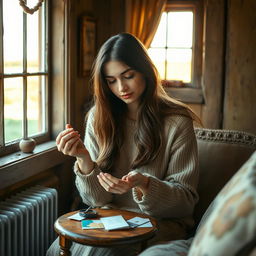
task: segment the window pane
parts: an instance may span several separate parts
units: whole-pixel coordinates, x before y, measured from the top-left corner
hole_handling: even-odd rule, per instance
[[[167,66],[167,79],[172,80],[181,80],[186,83],[192,82],[191,81],[191,72],[192,54],[192,50],[190,49],[168,49],[167,52],[167,61],[168,59]]]
[[[4,73],[17,73],[22,72],[23,68],[23,12],[20,6],[18,1],[14,0],[3,0],[3,10],[4,34],[3,38],[4,50]]]
[[[9,142],[23,137],[22,127],[23,111],[23,100],[22,96],[23,80],[22,78],[6,78],[8,79],[4,79],[4,118],[5,138],[5,142]]]
[[[28,77],[27,82],[28,82],[27,91],[27,109],[28,131],[28,136],[34,135],[45,131],[45,98],[44,81],[45,81],[44,77],[36,76],[32,76],[34,77]]]
[[[193,12],[189,11],[190,12],[186,11],[187,12],[169,12],[168,15],[168,44],[167,42],[168,47],[181,47],[190,48],[192,47],[193,37]]]
[[[28,72],[33,72],[44,71],[44,55],[45,49],[44,44],[45,46],[44,40],[45,42],[44,31],[44,25],[42,16],[43,14],[42,9],[43,11],[43,5],[39,10],[32,15],[27,15],[27,49],[28,47],[27,56],[27,66]]]
[[[165,11],[162,15],[160,22],[155,35],[151,44],[151,47],[165,47],[166,45],[166,30],[167,14]]]
[[[161,78],[164,79],[165,75],[165,54],[166,50],[165,49],[161,49],[152,48],[148,49],[148,53],[154,63],[157,68]]]
[[[26,0],[27,6],[31,8],[33,8],[38,2],[38,0]],[[33,13],[33,15],[34,15],[34,14]]]

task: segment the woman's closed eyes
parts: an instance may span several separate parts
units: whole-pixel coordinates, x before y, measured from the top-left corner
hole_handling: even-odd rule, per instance
[[[122,75],[122,79],[123,78],[127,80],[134,78],[135,75],[134,72],[130,72],[132,73],[124,73],[126,74]],[[109,84],[113,84],[117,81],[116,80],[115,78],[106,78],[108,84],[111,85]]]
[[[128,79],[132,79],[134,77],[134,73],[130,73],[132,74],[125,75],[124,78],[128,80]]]

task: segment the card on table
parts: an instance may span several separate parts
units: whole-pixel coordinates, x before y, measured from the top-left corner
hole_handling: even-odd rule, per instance
[[[70,219],[80,221],[86,218],[82,216],[80,216],[79,212],[77,213],[72,215],[68,217]]]
[[[82,229],[103,229],[104,227],[104,226],[100,220],[82,220],[81,225],[82,225]]]
[[[111,230],[126,229],[131,227],[129,225],[126,221],[121,215],[116,215],[118,216],[104,217],[99,220],[101,220],[103,224],[105,229],[107,230]]]
[[[132,226],[132,228],[139,227],[152,227],[152,224],[149,218],[133,217],[135,218],[133,218],[129,220],[127,220],[127,221],[131,228]]]
[[[152,227],[152,223],[151,223],[149,218],[147,218],[135,217],[131,219],[126,221],[121,215],[108,217],[104,217],[99,220],[92,220],[86,219],[85,221],[85,217],[80,216],[79,213],[77,213],[68,217],[68,218],[73,220],[82,221],[81,226],[82,224],[82,229],[95,229],[104,228],[107,230],[116,230],[121,229],[134,228],[138,227],[139,228],[148,227]]]

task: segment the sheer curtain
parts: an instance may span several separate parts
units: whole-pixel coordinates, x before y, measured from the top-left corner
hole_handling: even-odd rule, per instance
[[[152,41],[160,21],[161,15],[163,11],[165,6],[166,0],[126,0],[126,31],[134,35],[143,42],[147,49],[149,47]]]

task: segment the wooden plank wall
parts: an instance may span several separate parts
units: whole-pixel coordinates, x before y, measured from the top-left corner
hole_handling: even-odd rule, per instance
[[[91,99],[90,75],[83,76],[79,73],[80,65],[80,37],[81,39],[80,30],[80,20],[83,15],[88,15],[95,19],[96,23],[96,49],[99,49],[102,44],[111,36],[124,30],[124,1],[114,0],[108,0],[104,1],[94,0],[78,0],[76,1],[70,1],[69,34],[69,38],[70,42],[69,47],[69,63],[70,77],[68,82],[71,86],[70,95],[70,104],[71,108],[70,117],[70,121],[79,132],[83,135],[84,133],[84,117],[85,111]]]
[[[226,69],[225,86],[224,116],[223,123],[223,128],[241,130],[256,134],[256,48],[256,0],[228,0],[228,18],[227,41]]]
[[[224,44],[225,40],[225,1],[221,0],[205,0],[204,4],[205,6],[204,20],[203,59],[202,89],[203,90],[205,103],[202,105],[202,109],[201,116],[204,127],[209,128],[220,128],[221,124],[222,115],[223,93],[223,79],[224,65],[223,61],[225,48]]]
[[[81,33],[80,35],[81,23],[81,17],[85,15],[86,16],[94,17],[93,12],[93,1],[91,0],[84,1],[80,0],[75,1],[69,1],[68,20],[68,29],[69,33],[68,38],[69,42],[68,47],[68,71],[69,77],[67,77],[68,81],[69,91],[68,97],[69,97],[70,108],[69,123],[77,130],[82,134],[84,133],[83,128],[83,122],[84,118],[83,113],[83,105],[89,97],[89,88],[88,90],[89,76],[82,76],[80,72],[80,55],[81,57],[80,45]]]

